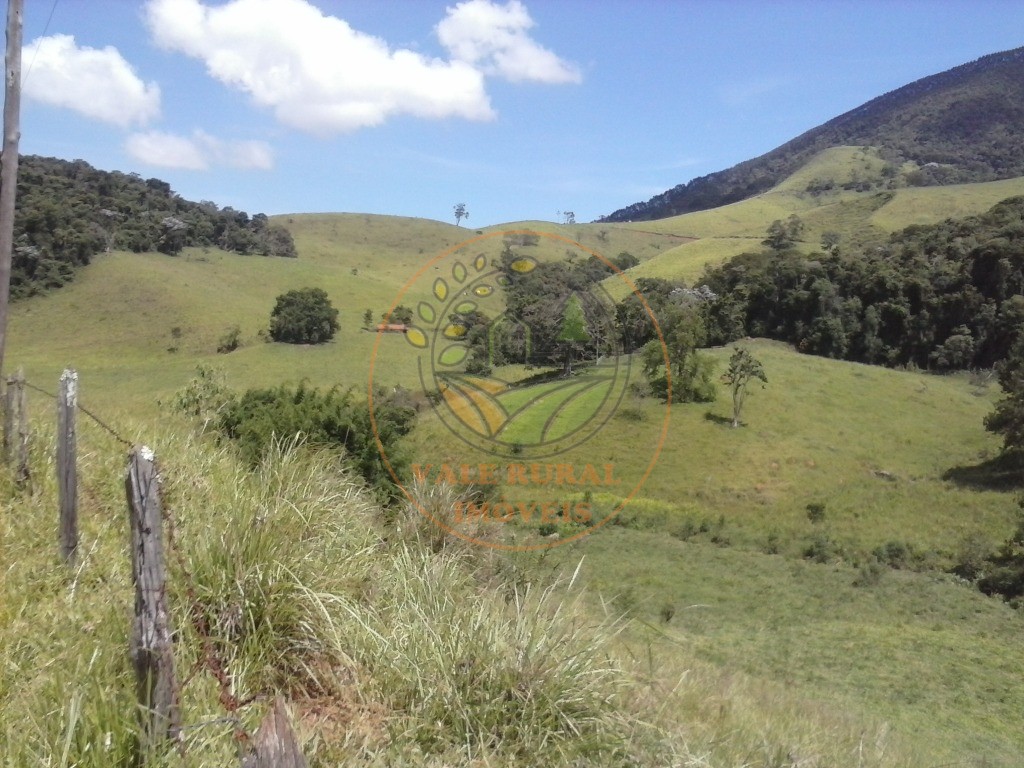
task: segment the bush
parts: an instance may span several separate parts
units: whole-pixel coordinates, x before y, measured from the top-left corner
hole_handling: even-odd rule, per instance
[[[239,326],[235,325],[227,331],[218,343],[216,352],[222,354],[229,353],[238,349],[241,345],[241,331]]]
[[[971,581],[978,580],[989,569],[991,556],[995,548],[994,544],[982,535],[975,533],[965,536],[959,543],[952,572],[961,578]]]
[[[170,406],[175,410],[195,418],[201,418],[208,422],[234,398],[234,393],[227,387],[223,372],[210,366],[200,365],[196,369],[196,375],[183,389],[178,391],[170,402]]]
[[[813,502],[806,505],[807,516],[811,523],[819,523],[824,521],[826,514],[826,504],[819,502]]]
[[[863,564],[859,567],[857,574],[852,583],[856,587],[866,588],[875,586],[879,584],[885,572],[882,564],[876,561]]]
[[[395,473],[405,472],[408,460],[399,446],[399,439],[411,430],[416,412],[410,407],[399,404],[380,391],[374,399],[373,420],[366,401],[354,401],[351,391],[341,392],[337,389],[321,392],[301,384],[296,388],[251,389],[228,403],[221,412],[217,424],[221,432],[238,443],[243,457],[256,466],[277,441],[290,439],[299,434],[311,446],[344,449],[346,463],[356,470],[381,497],[388,499],[397,497],[397,490],[377,445],[378,439]]]
[[[274,341],[299,344],[315,344],[328,342],[339,328],[338,312],[331,304],[325,291],[318,288],[305,288],[290,291],[277,297],[276,304],[271,314],[270,325],[270,336]]]
[[[889,541],[882,546],[874,549],[872,553],[878,562],[897,570],[909,568],[915,558],[915,554],[911,545],[904,542],[896,541]]]
[[[825,564],[830,562],[841,554],[840,548],[833,541],[830,536],[824,533],[817,533],[811,539],[810,543],[804,548],[803,553],[804,558],[808,559],[821,564]]]

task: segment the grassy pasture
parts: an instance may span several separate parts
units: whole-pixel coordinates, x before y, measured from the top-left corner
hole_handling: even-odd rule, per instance
[[[670,666],[673,659],[690,657],[698,670],[702,663],[756,680],[777,692],[773,703],[764,703],[764,728],[787,721],[777,709],[781,693],[849,714],[865,734],[874,722],[879,745],[891,740],[903,744],[913,756],[900,765],[1016,766],[1024,744],[1018,724],[1024,696],[1019,680],[1024,671],[1020,615],[998,602],[983,598],[950,577],[886,570],[875,583],[849,564],[820,564],[717,545],[706,540],[681,541],[660,531],[640,531],[614,526],[552,552],[571,570],[582,560],[582,576],[610,609],[633,617],[634,633],[626,643],[640,659],[650,654]],[[723,753],[736,735],[727,731],[718,735]],[[732,699],[723,696],[721,707],[729,709]]]
[[[876,548],[896,540],[911,545],[935,566],[949,566],[966,536],[976,532],[996,542],[1009,535],[1014,507],[1006,492],[960,484],[949,478],[998,454],[998,440],[980,426],[996,395],[994,386],[971,383],[966,377],[938,377],[800,355],[781,343],[753,341],[746,344],[764,364],[770,384],[764,389],[755,388],[745,406],[742,429],[730,429],[731,405],[723,387],[715,404],[674,404],[666,442],[636,504],[641,527],[677,530],[723,521],[732,545],[761,551],[770,537],[778,539],[781,553],[797,557],[814,536],[825,532],[854,561],[862,561]],[[624,476],[639,476],[652,456],[651,436],[664,416],[665,406],[650,399],[632,403],[643,410],[643,423],[612,417],[591,441],[567,455],[566,461],[597,464],[613,462]],[[413,436],[422,461],[477,462],[443,440],[444,428],[431,418],[423,419]],[[543,396],[558,385],[550,383],[514,393],[534,400],[521,434],[535,437],[562,405],[561,398]],[[808,520],[807,505],[824,504],[826,522],[819,527]],[[731,349],[709,351],[723,371]]]
[[[1024,194],[1024,179],[1017,178],[989,182],[936,187],[906,188],[898,190],[894,198],[871,215],[871,222],[882,229],[893,231],[916,224],[935,224],[947,218],[959,218],[982,213],[1004,199]]]

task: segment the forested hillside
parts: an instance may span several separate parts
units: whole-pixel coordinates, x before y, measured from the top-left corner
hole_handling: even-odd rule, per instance
[[[872,100],[813,129],[762,156],[741,163],[729,169],[690,180],[650,199],[624,207],[601,220],[611,222],[649,220],[712,208],[742,200],[770,189],[824,148],[846,145],[877,147],[888,162],[889,183],[922,186],[976,182],[1024,176],[1024,157],[1019,150],[1024,142],[1024,47],[994,54],[917,81]],[[917,167],[902,175],[901,164],[909,161]]]
[[[983,215],[926,226],[912,226],[892,235],[887,245],[861,253],[842,253],[836,246],[814,258],[784,242],[767,239],[764,251],[743,254],[707,271],[702,281],[719,297],[710,310],[711,337],[720,342],[747,335],[767,337],[790,342],[802,351],[834,358],[889,365],[912,365],[935,370],[986,368],[1006,357],[1024,325],[1024,196],[1001,202]]]
[[[175,256],[185,246],[215,246],[238,253],[291,257],[296,255],[291,236],[283,226],[270,224],[264,214],[253,215],[207,201],[191,202],[174,193],[168,183],[155,178],[143,179],[139,174],[101,171],[80,160],[71,161],[26,155],[20,161],[11,290],[15,299],[61,286],[71,280],[76,269],[89,263],[94,255],[110,250],[157,251]]]

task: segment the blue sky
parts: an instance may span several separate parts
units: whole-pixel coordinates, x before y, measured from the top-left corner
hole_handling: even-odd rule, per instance
[[[419,0],[26,0],[21,152],[88,161],[100,168],[163,178],[182,196],[257,213],[365,212],[451,220],[454,203],[466,202],[471,227],[533,219],[553,220],[569,209],[583,222],[762,153],[882,93],[989,53],[1024,46],[1024,2],[1013,0],[814,0],[551,0],[435,2]]]

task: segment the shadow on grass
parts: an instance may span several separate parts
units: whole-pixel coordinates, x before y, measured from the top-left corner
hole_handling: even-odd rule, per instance
[[[960,486],[977,490],[1011,490],[1024,488],[1024,456],[1009,454],[1002,454],[975,465],[951,467],[942,476],[944,480],[951,481]]]
[[[704,419],[706,420],[722,426],[732,427],[732,418],[716,414],[708,410],[704,415]]]

